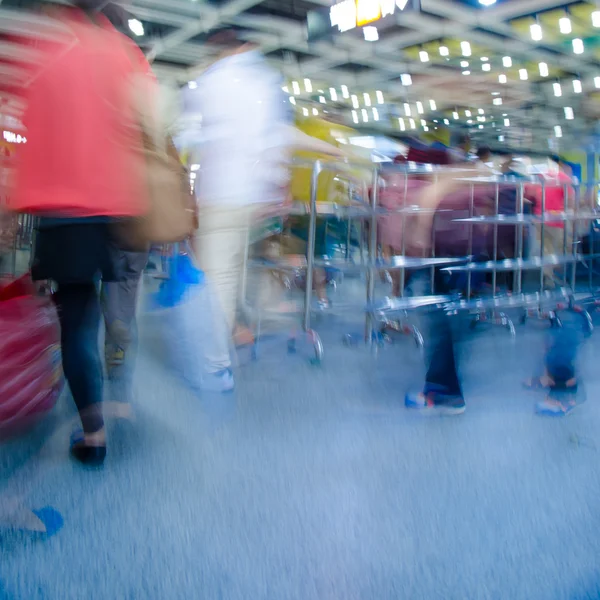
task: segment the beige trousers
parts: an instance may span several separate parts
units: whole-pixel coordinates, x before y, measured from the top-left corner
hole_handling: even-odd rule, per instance
[[[234,329],[239,303],[245,256],[249,234],[256,210],[254,206],[233,206],[209,206],[201,207],[199,213],[199,227],[196,233],[194,247],[199,264],[216,293],[230,329]]]
[[[556,255],[560,256],[565,253],[564,244],[564,228],[546,226],[544,231],[543,256]],[[556,283],[555,274],[556,267],[552,266],[548,266],[544,268],[544,277],[548,286],[551,287]],[[571,254],[573,250],[573,237],[572,228],[568,227],[567,232],[566,255]],[[538,248],[541,238],[541,228],[537,228]]]

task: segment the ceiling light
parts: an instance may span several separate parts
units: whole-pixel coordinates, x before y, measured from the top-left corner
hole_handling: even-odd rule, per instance
[[[379,121],[379,113],[377,108],[373,107],[372,109],[373,117],[375,121]]]
[[[318,116],[319,112],[317,108],[313,108],[312,111],[312,113],[314,116]]]
[[[478,110],[478,114],[482,115],[486,113],[485,112],[484,109],[480,108]]]
[[[420,124],[421,122],[421,126],[426,127],[427,127],[427,123],[426,120],[422,119],[421,118]]]
[[[471,56],[472,52],[471,46],[469,42],[467,41],[462,41],[461,44],[461,51],[463,56],[467,57]]]
[[[128,20],[128,24],[129,28],[132,32],[132,33],[138,37],[144,36],[144,27],[141,21],[133,18]]]
[[[341,88],[343,98],[348,99],[350,95],[349,94],[349,90],[347,86],[346,85],[342,85]]]
[[[481,123],[478,127],[480,129],[484,129],[484,127]]]
[[[600,27],[600,11],[595,11],[591,13],[592,23],[594,27]]]
[[[378,41],[379,40],[379,36],[377,28],[373,26],[366,26],[368,27],[363,27],[363,32],[365,41],[372,42]]]
[[[376,90],[376,95],[377,103],[380,104],[384,104],[384,98],[383,94],[379,89],[377,92]]]
[[[410,118],[412,119],[409,119],[409,124],[411,129],[415,129],[416,127],[416,125],[414,119]]]
[[[556,138],[562,138],[562,129],[560,125],[556,125],[554,128],[554,133]]]
[[[507,82],[507,76],[504,74],[500,74],[499,77],[499,83],[504,84],[508,83]]]
[[[470,70],[466,70],[461,73],[466,76],[467,76],[471,74],[471,71]]]
[[[196,81],[189,81],[188,84],[188,88],[193,90],[196,89],[197,89],[198,85]]]
[[[319,102],[322,104],[326,104],[326,100],[324,96],[319,96]]]
[[[565,107],[564,108],[565,119],[567,120],[573,120],[574,118],[574,112],[572,107],[567,107],[569,106]]]
[[[479,4],[480,4],[484,6],[491,6],[496,3],[496,0],[479,0]]]
[[[576,79],[577,80],[573,80],[572,84],[574,93],[578,94],[582,93],[582,83],[581,81]]]
[[[354,124],[359,122],[358,114],[356,110],[352,110],[352,116]]]
[[[307,117],[309,116],[309,113],[308,108],[303,108],[302,111],[304,116]]]
[[[423,114],[424,112],[423,104],[419,101],[417,101],[416,104],[416,106],[418,114]]]
[[[352,95],[351,98],[353,108],[358,109],[359,107],[359,103],[358,98],[356,95]]]
[[[292,84],[293,95],[298,95],[301,93],[299,84],[297,81],[293,81]]]
[[[486,56],[484,56],[479,59],[483,62],[488,62],[489,60],[490,59]]]
[[[506,127],[510,127],[510,120],[507,118],[505,118],[504,121],[504,126]]]
[[[448,47],[444,46],[440,46],[439,49],[439,51],[440,55],[445,57],[449,56],[449,51]]]
[[[513,67],[512,66],[512,59],[510,56],[506,56],[502,58],[503,66],[507,68]]]
[[[330,96],[332,101],[335,102],[338,100],[336,88],[330,88]]]
[[[549,71],[547,63],[544,62],[540,62],[538,66],[539,66],[539,70],[540,76],[545,77],[549,76]]]
[[[498,137],[498,141],[500,142],[504,142],[505,138],[505,136],[503,135],[499,135]]]
[[[600,77],[595,77],[594,80],[594,84],[596,88],[600,88]]]
[[[429,60],[429,56],[427,51],[423,50],[422,49],[419,53],[419,57],[422,63],[423,62],[428,62]]]
[[[405,115],[409,117],[413,114],[412,113],[410,105],[407,103],[405,103],[404,106]]]
[[[482,70],[486,72],[487,72],[491,71],[491,67],[490,63],[486,63],[482,64]]]
[[[498,97],[493,99],[493,104],[497,106],[499,106],[503,104],[503,102],[502,98]]]
[[[311,80],[307,78],[304,79],[304,84],[306,92],[308,93],[312,93],[313,89]]]
[[[429,130],[429,129],[425,124],[423,127],[424,132],[428,132]]]
[[[364,93],[363,95],[365,106],[370,107],[372,103],[371,102],[371,98],[369,94],[368,93]]]
[[[571,20],[567,17],[563,17],[559,19],[559,27],[560,33],[564,34],[568,34],[572,32],[572,27]]]
[[[535,23],[530,26],[530,32],[532,40],[537,41],[541,41],[543,38],[543,33],[541,25],[539,23]]]
[[[485,116],[478,116],[477,119],[478,122],[485,122]]]
[[[584,44],[582,39],[578,38],[574,38],[572,41],[573,51],[576,54],[583,54],[584,52]]]
[[[459,119],[459,115],[458,112],[454,111],[453,113],[453,117],[456,121],[457,120]]]
[[[519,70],[519,76],[521,80],[527,80],[528,78],[528,73],[526,69],[523,68]]]
[[[403,86],[408,86],[412,85],[412,78],[410,74],[402,74],[401,77],[401,82]]]
[[[445,125],[448,125],[446,126],[450,125],[450,121],[448,119],[444,119],[444,121],[443,121]]]
[[[361,111],[362,118],[363,122],[368,122],[369,119],[368,116],[367,110],[363,108]]]
[[[460,65],[462,68],[466,68],[469,67],[469,62],[467,61],[461,61]]]
[[[465,116],[470,117],[472,116],[472,114],[470,110],[465,110]]]
[[[554,84],[553,82],[553,87],[554,95],[557,97],[561,97],[562,95],[562,90],[561,86],[559,82],[555,82]]]
[[[296,105],[296,98],[292,96],[289,99],[289,100],[292,105]]]
[[[399,126],[401,131],[405,131],[406,129],[406,127],[405,122],[403,118],[399,118]]]
[[[437,106],[435,100],[431,99],[429,102],[431,110],[433,111],[437,110]]]
[[[468,121],[467,119],[467,124],[473,124],[473,120],[469,119]]]

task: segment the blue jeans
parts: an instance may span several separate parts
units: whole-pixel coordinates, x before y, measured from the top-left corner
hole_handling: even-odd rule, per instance
[[[457,371],[453,333],[450,318],[443,309],[426,309],[422,319],[421,327],[425,342],[426,381],[423,392],[427,394],[433,393],[437,396],[436,401],[442,403],[445,397],[462,397],[463,395]],[[420,270],[407,274],[406,292],[411,296],[424,296],[432,294],[430,270]],[[446,273],[438,271],[435,277],[435,288],[436,294],[444,294],[450,292],[451,283]]]
[[[81,419],[84,432],[93,433],[103,428],[102,404],[103,394],[103,374],[102,363],[98,346],[98,337],[101,320],[101,312],[96,283],[60,284],[54,298],[57,307],[61,330],[61,343],[63,370]]]

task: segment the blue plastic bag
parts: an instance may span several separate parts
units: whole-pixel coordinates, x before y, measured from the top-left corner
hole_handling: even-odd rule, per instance
[[[203,271],[196,267],[189,254],[177,254],[171,261],[171,277],[162,283],[159,290],[155,296],[155,303],[158,308],[171,308],[179,305],[184,299],[191,286],[197,286],[203,284],[205,277]]]

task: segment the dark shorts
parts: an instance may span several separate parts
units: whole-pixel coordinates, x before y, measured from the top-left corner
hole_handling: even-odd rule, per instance
[[[35,241],[34,259],[32,265],[32,279],[37,280],[53,280],[60,284],[86,283],[96,281],[100,278],[104,281],[121,281],[126,267],[116,246],[110,223],[99,223],[95,222],[58,225],[38,229]]]

